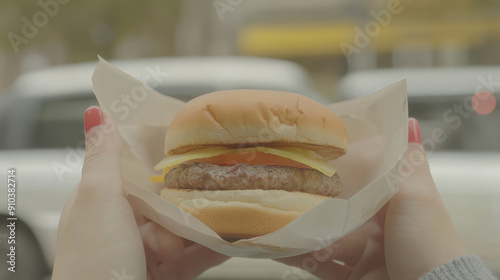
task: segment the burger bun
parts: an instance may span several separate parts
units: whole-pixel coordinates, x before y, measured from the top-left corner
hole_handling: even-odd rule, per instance
[[[281,228],[299,216],[327,199],[329,197],[299,192],[293,192],[278,190],[234,190],[204,191],[181,189],[174,189],[164,188],[161,192],[161,197],[167,200],[186,211],[213,230],[222,238],[228,240],[246,239],[271,233]]]
[[[338,116],[322,104],[298,94],[278,91],[241,89],[214,92],[200,96],[186,103],[173,120],[167,131],[165,141],[165,155],[181,154],[196,149],[222,145],[240,148],[247,146],[261,146],[286,145],[315,151],[328,160],[333,159],[345,154],[348,145],[347,132]]]

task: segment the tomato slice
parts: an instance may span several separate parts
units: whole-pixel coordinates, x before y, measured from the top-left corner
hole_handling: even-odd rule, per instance
[[[220,165],[223,166],[232,166],[241,163],[245,163],[251,165],[257,165],[280,166],[286,166],[302,168],[313,169],[309,166],[290,159],[271,154],[266,153],[254,152],[249,153],[233,153],[215,156],[214,157],[191,160],[184,163],[200,162]]]

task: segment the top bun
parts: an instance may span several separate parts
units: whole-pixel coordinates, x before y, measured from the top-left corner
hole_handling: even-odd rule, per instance
[[[284,145],[313,150],[329,160],[345,154],[348,143],[346,131],[340,119],[329,109],[317,102],[298,94],[277,91],[261,90],[248,90],[244,89],[219,91],[203,95],[189,101],[176,115],[167,131],[165,141],[165,155],[181,154],[196,149],[222,145],[238,147]]]

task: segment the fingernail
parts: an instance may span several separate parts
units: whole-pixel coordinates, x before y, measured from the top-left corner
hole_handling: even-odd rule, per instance
[[[408,142],[411,143],[417,143],[422,144],[421,136],[420,127],[418,120],[414,118],[409,118],[408,123]]]
[[[103,120],[101,111],[100,107],[96,106],[92,106],[88,108],[87,109],[84,114],[84,123],[85,133],[86,133],[92,128],[99,125],[103,124]]]

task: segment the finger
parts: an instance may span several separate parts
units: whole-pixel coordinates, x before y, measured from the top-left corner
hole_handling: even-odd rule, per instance
[[[372,239],[367,239],[363,254],[360,259],[352,269],[352,272],[350,276],[351,279],[387,279],[387,277],[381,278],[370,277],[379,274],[385,275],[386,269],[385,261],[384,250],[383,244]]]
[[[188,239],[183,239],[184,244],[184,248],[185,246],[186,248],[194,244],[195,244],[195,242]]]
[[[147,221],[140,229],[141,237],[143,241],[145,247],[149,249],[159,261],[171,262],[179,257],[182,253],[184,249],[184,245],[182,239],[159,225],[152,221]]]
[[[381,229],[383,229],[385,223],[387,211],[389,207],[390,203],[390,201],[389,201],[378,211],[372,219],[376,224],[380,226]]]
[[[179,271],[180,279],[194,279],[208,269],[221,264],[229,259],[230,257],[216,252],[200,244],[194,243],[185,249],[181,259],[179,261],[180,269]]]
[[[441,210],[444,210],[444,205],[437,190],[431,174],[428,162],[421,141],[419,122],[415,119],[411,118],[408,122],[408,129],[409,133],[408,140],[409,142],[407,150],[404,156],[400,172],[400,182],[399,191],[391,200],[391,204],[389,209],[395,209],[406,210],[405,213],[401,212],[400,214],[405,214],[412,215],[408,212],[410,209],[415,210],[417,208],[428,209],[432,209],[436,207]],[[413,207],[400,207],[403,205],[410,205]]]
[[[84,163],[82,170],[82,178],[76,192],[72,196],[72,203],[65,215],[71,222],[65,235],[79,241],[87,248],[98,247],[103,251],[109,249],[108,255],[119,256],[124,256],[123,253],[128,251],[143,252],[139,231],[131,208],[122,191],[121,160],[121,138],[114,122],[108,114],[97,106],[91,106],[85,111],[84,118],[86,137],[86,151]]]
[[[401,192],[409,195],[424,194],[430,194],[432,195],[437,193],[423,146],[422,144],[419,125],[417,119],[411,118],[408,122],[408,126],[409,134],[408,138],[409,144],[403,160],[403,163],[400,172],[401,183],[400,188]]]
[[[368,239],[374,240],[382,244],[384,240],[383,227],[384,229],[384,218],[379,215],[385,214],[387,206],[384,206],[376,215],[353,232],[324,248],[311,254],[318,260],[322,262],[337,260],[341,261],[350,266],[355,265],[363,255]]]
[[[282,278],[285,279],[302,279],[308,277],[303,274],[303,270],[318,277],[321,279],[326,279],[337,280],[348,279],[349,275],[351,272],[350,268],[332,261],[330,262],[321,262],[317,260],[309,254],[300,255],[291,257],[275,259],[273,260],[293,267],[286,271]],[[295,269],[299,268],[300,270]]]
[[[355,235],[351,236],[349,235],[318,251],[311,253],[314,258],[321,262],[330,262],[334,260],[342,261],[349,266],[354,266],[359,260],[363,254],[366,246],[367,238],[363,236],[359,235]]]
[[[86,151],[84,163],[82,170],[82,178],[79,191],[82,194],[95,196],[101,199],[106,199],[118,196],[123,196],[121,180],[121,138],[115,124],[110,115],[99,107],[95,106],[91,106],[86,110],[84,119],[86,134]]]
[[[58,232],[58,240],[56,256],[58,266],[54,265],[54,271],[66,276],[59,279],[74,279],[74,275],[85,275],[88,279],[100,278],[96,275],[107,275],[114,269],[125,267],[129,273],[143,279],[146,273],[145,269],[144,250],[132,210],[122,191],[121,172],[121,139],[117,129],[110,117],[98,107],[92,106],[85,112],[86,152],[81,181],[79,185],[72,194],[62,216],[62,224]],[[76,259],[73,252],[79,252]]]
[[[215,252],[203,246],[190,241],[186,244],[193,244],[185,247],[185,239],[184,239],[172,233],[153,222],[149,221],[144,224],[141,228],[141,234],[146,250],[146,256],[149,263],[157,264],[162,263],[159,268],[164,274],[171,274],[175,273],[181,279],[193,279],[211,267],[218,265],[229,259],[229,257]]]

